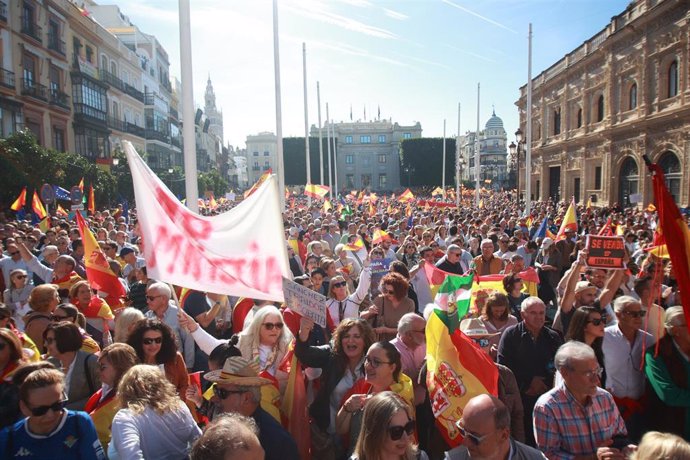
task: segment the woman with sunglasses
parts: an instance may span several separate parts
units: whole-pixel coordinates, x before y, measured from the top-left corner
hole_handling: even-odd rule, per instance
[[[402,262],[410,269],[419,263],[420,258],[417,251],[417,247],[415,243],[413,238],[408,237],[405,240],[404,244],[400,247],[396,253],[397,259]]]
[[[361,265],[361,261],[356,260],[355,257],[349,257],[349,251],[345,250],[343,244],[339,244],[335,246],[334,254],[337,258],[335,261],[336,270],[347,282],[348,292],[354,292],[355,288],[355,283],[358,279],[362,268]]]
[[[29,312],[28,300],[31,292],[34,288],[33,284],[28,283],[28,276],[26,271],[22,269],[15,269],[10,272],[10,286],[3,292],[3,301],[11,310],[15,322],[22,330],[25,326],[21,318]]]
[[[201,431],[194,420],[187,405],[180,400],[174,387],[159,369],[148,365],[135,365],[124,374],[118,385],[117,393],[122,407],[114,416],[112,424],[112,439],[108,448],[108,456],[109,460],[144,459],[179,460],[186,459],[193,442],[201,435]]]
[[[604,363],[603,342],[605,333],[606,319],[599,308],[587,306],[583,306],[576,309],[570,321],[568,330],[565,336],[565,341],[575,340],[589,345],[594,351],[599,365],[603,372],[600,378],[601,384],[601,388],[605,388],[606,375]],[[562,378],[557,371],[555,384],[561,383]]]
[[[424,451],[418,450],[414,442],[415,423],[412,409],[399,395],[390,391],[384,391],[374,396],[367,402],[364,410],[362,424],[354,451],[349,460],[370,460],[397,459],[402,460],[429,459]]]
[[[0,432],[0,455],[4,458],[12,458],[30,455],[33,458],[43,458],[93,460],[106,458],[92,421],[86,413],[66,409],[67,399],[65,393],[64,374],[55,369],[41,369],[30,372],[19,388],[21,412],[27,417]]]
[[[358,286],[355,292],[350,293],[347,282],[343,276],[339,275],[333,277],[330,283],[326,303],[328,313],[336,327],[346,318],[355,318],[359,317],[360,304],[366,299],[370,287],[371,279],[371,270],[368,259],[365,259],[364,264],[365,265],[360,274]]]
[[[134,324],[132,331],[127,340],[127,344],[134,349],[141,363],[158,367],[177,390],[179,396],[184,400],[189,383],[189,378],[184,358],[177,348],[172,330],[168,325],[157,320],[148,318],[139,321]]]
[[[374,299],[373,303],[368,310],[362,313],[361,317],[369,320],[373,324],[374,330],[378,335],[379,340],[384,341],[392,340],[397,334],[397,324],[404,314],[408,313],[415,312],[415,306],[414,301],[407,296],[409,285],[408,281],[404,277],[398,273],[387,273],[382,277],[379,287],[381,294]]]
[[[49,361],[65,373],[65,390],[69,398],[68,408],[74,410],[83,410],[87,401],[101,386],[97,357],[93,354],[82,351],[83,338],[77,325],[66,321],[52,323],[48,326],[44,334],[44,341]]]
[[[84,315],[77,309],[77,307],[69,303],[61,303],[55,310],[52,316],[54,322],[67,321],[75,324],[78,326],[84,340],[81,349],[88,353],[96,353],[100,352],[100,347],[96,341],[88,334],[84,328],[86,323]]]
[[[409,377],[402,373],[401,357],[396,347],[388,342],[381,341],[373,344],[368,350],[364,358],[364,365],[365,377],[357,381],[349,391],[343,397],[340,409],[336,417],[336,432],[342,436],[346,436],[349,440],[348,455],[352,453],[357,442],[362,424],[363,410],[371,396],[389,390],[399,394],[412,410],[414,398],[412,382]]]
[[[52,322],[52,314],[55,309],[60,303],[61,299],[58,290],[58,286],[54,284],[45,284],[35,287],[32,291],[29,298],[29,303],[31,310],[23,319],[25,327],[25,332],[36,345],[39,350],[44,351],[44,346],[43,339],[45,330]]]

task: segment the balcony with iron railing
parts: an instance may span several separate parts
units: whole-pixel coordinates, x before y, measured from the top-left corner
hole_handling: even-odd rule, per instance
[[[155,101],[155,97],[153,93],[147,93],[149,92],[145,93],[144,94],[144,104],[146,105],[150,105],[150,106],[154,105]]]
[[[107,122],[108,128],[110,128],[117,131],[124,132],[126,131],[125,124],[125,122],[116,118],[112,117],[108,117]]]
[[[130,85],[125,83],[124,86],[124,92],[133,97],[141,102],[144,102],[144,93],[138,90],[134,87]]]
[[[21,94],[45,101],[47,101],[47,90],[46,86],[39,84],[33,80],[24,78],[22,82]]]
[[[47,36],[48,40],[47,46],[49,50],[54,51],[63,56],[66,56],[66,45],[64,41],[59,38],[56,34],[49,32]]]
[[[132,123],[126,122],[125,125],[125,131],[136,136],[144,138],[146,133],[144,128]]]
[[[125,91],[124,82],[120,78],[104,69],[99,69],[100,80],[102,81],[121,90],[121,91]]]
[[[0,85],[11,89],[15,89],[15,73],[9,70],[3,69],[5,68],[0,68]]]
[[[176,147],[180,148],[182,147],[180,138],[178,137],[171,137],[171,141],[172,145],[176,146]]]
[[[170,139],[169,135],[165,132],[154,129],[145,129],[145,138],[148,140],[157,140],[166,143],[170,143]]]
[[[179,120],[179,115],[177,109],[171,107],[169,111],[170,117],[177,120],[178,118]]]
[[[21,23],[20,32],[28,36],[39,43],[42,43],[42,29],[39,25],[34,22],[33,18],[22,16],[21,19]]]
[[[107,127],[107,114],[103,111],[82,103],[74,103],[74,116],[76,124],[86,122],[98,125],[102,127]]]
[[[58,89],[54,88],[49,90],[50,97],[50,101],[49,101],[51,105],[56,105],[63,108],[68,109],[70,108],[69,103],[69,96],[65,93]]]
[[[7,3],[4,1],[2,1],[0,0],[0,20],[7,22]]]

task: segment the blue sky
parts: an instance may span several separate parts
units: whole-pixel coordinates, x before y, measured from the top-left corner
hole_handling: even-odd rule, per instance
[[[325,120],[325,103],[329,102],[331,119],[349,121],[351,105],[354,119],[363,119],[365,106],[368,120],[375,116],[380,105],[381,116],[404,125],[420,121],[425,137],[443,135],[443,118],[447,119],[447,136],[457,133],[457,104],[462,103],[461,132],[476,129],[476,83],[481,82],[481,126],[489,119],[493,104],[497,115],[503,118],[510,141],[517,127],[518,115],[514,104],[527,77],[527,24],[533,23],[533,73],[534,77],[606,26],[611,18],[624,10],[629,0],[279,0],[279,15],[283,126],[284,136],[304,136],[302,42],[307,45],[309,124],[317,124],[316,81],[321,85],[322,120]],[[207,76],[210,72],[218,102],[224,111],[225,141],[243,147],[247,135],[275,129],[272,17],[271,0],[191,0],[195,103],[202,105]],[[177,0],[117,0],[122,11],[144,32],[156,35],[170,55],[171,75],[180,76]]]

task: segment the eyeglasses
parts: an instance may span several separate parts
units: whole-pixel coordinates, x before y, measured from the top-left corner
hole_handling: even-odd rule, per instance
[[[646,315],[646,310],[642,310],[638,311],[623,311],[622,314],[626,315],[632,318],[644,318]]]
[[[335,288],[338,288],[346,286],[347,283],[343,281],[344,282],[338,282],[333,284],[334,289]]]
[[[604,321],[602,318],[594,318],[596,319],[589,320],[586,322],[595,325],[593,326],[598,326],[605,322]]]
[[[72,317],[67,316],[57,315],[53,314],[51,317],[52,321],[64,321],[69,319]]]
[[[145,345],[157,344],[161,344],[162,342],[162,337],[157,337],[155,338],[144,338],[141,342]]]
[[[591,379],[596,376],[597,378],[601,378],[603,374],[603,368],[599,367],[596,367],[598,368],[592,370],[581,372],[580,373],[584,376],[590,379]]]
[[[375,358],[370,358],[367,356],[365,356],[364,361],[365,364],[369,364],[370,365],[374,368],[378,368],[380,365],[385,364],[392,364],[391,362],[387,361],[382,361]]]
[[[23,279],[27,278],[27,275],[17,275],[16,274],[15,279]]]
[[[451,252],[447,254],[450,256],[455,256],[459,257],[460,255],[460,253],[455,252]]]
[[[65,407],[68,400],[65,394],[63,394],[63,399],[54,403],[50,405],[43,406],[39,406],[34,408],[29,408],[29,409],[33,416],[39,417],[45,415],[50,409],[54,412],[61,412]]]
[[[163,296],[161,295],[157,295],[153,296],[147,295],[146,298],[149,301],[154,301],[156,298],[161,297]]]
[[[391,440],[396,441],[400,440],[405,432],[408,436],[412,436],[414,432],[415,428],[415,424],[414,420],[410,420],[403,426],[389,426],[388,430]]]
[[[480,444],[492,434],[490,433],[482,436],[472,433],[467,430],[458,422],[456,425],[462,437],[468,439],[476,446]]]
[[[266,328],[266,329],[270,331],[274,329],[275,328],[279,330],[283,329],[284,325],[283,323],[279,322],[277,323],[263,323],[262,326]]]
[[[222,389],[215,385],[213,387],[212,386],[214,395],[218,397],[219,399],[224,400],[228,398],[231,394],[241,394],[246,393],[246,390],[228,390]]]

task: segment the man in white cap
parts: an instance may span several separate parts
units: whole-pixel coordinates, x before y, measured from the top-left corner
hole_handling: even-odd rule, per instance
[[[265,452],[265,460],[299,460],[299,455],[295,441],[292,437],[271,415],[261,408],[261,386],[273,384],[271,380],[259,376],[258,363],[239,356],[235,356],[227,359],[222,369],[207,373],[203,378],[214,383],[212,401],[225,413],[236,413],[253,418],[259,429],[259,440]]]

